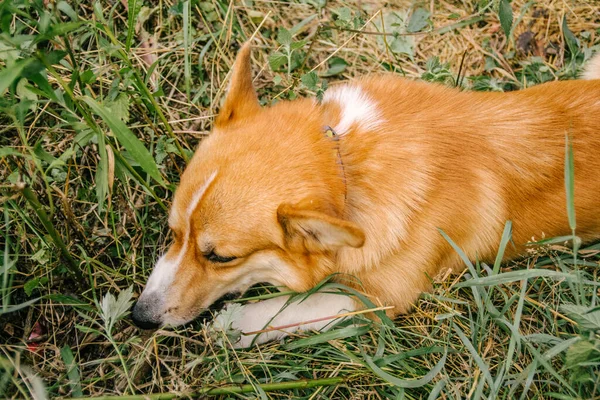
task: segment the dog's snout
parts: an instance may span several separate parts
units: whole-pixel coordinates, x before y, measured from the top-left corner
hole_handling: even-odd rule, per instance
[[[132,320],[137,327],[144,329],[156,329],[160,326],[161,322],[153,308],[152,303],[142,299],[133,306],[132,312]]]

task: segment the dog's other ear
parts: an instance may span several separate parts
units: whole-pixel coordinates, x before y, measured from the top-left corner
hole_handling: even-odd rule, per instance
[[[365,238],[363,231],[353,223],[330,215],[314,207],[308,207],[304,204],[293,205],[284,203],[278,207],[277,214],[278,220],[283,229],[287,247],[297,251],[306,251],[314,253],[320,253],[337,249],[346,246],[358,248],[364,244]]]
[[[250,42],[246,42],[240,50],[234,64],[229,89],[224,104],[219,113],[215,121],[215,126],[223,126],[230,122],[242,119],[252,115],[257,112],[260,108],[257,96],[252,83],[251,64],[251,47]]]

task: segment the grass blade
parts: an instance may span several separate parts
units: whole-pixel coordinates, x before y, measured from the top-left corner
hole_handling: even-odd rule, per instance
[[[578,275],[574,274],[549,270],[537,269],[529,269],[509,272],[485,277],[473,278],[467,281],[453,285],[458,288],[463,287],[486,286],[490,286],[514,282],[533,278],[546,277],[554,279],[560,279],[575,280],[579,279]],[[587,280],[583,283],[591,284],[595,286],[600,286],[600,283]]]
[[[494,382],[491,374],[488,367],[483,360],[471,342],[461,329],[455,324],[453,327],[455,331],[471,355],[484,376],[490,387],[493,388]]]
[[[151,176],[157,182],[164,187],[166,185],[151,154],[142,143],[121,120],[114,116],[110,111],[90,97],[86,96],[83,99],[93,111],[104,120],[114,134],[117,139],[129,153],[139,164],[143,170]]]
[[[286,345],[285,348],[288,350],[292,350],[305,347],[310,347],[336,339],[343,339],[351,337],[358,336],[365,334],[371,330],[371,326],[367,325],[358,326],[354,325],[339,329],[331,330],[317,335],[302,339],[297,340]]]
[[[500,22],[502,28],[508,38],[510,39],[513,22],[513,13],[511,5],[508,0],[500,0],[498,15]]]
[[[438,381],[430,393],[427,399],[428,400],[436,400],[439,396],[444,387],[447,383],[447,379],[443,379],[439,381]]]
[[[62,255],[67,262],[68,269],[79,282],[83,282],[83,276],[80,271],[78,265],[72,257],[66,245],[50,220],[38,198],[30,188],[25,186],[26,187],[21,188],[21,192],[33,209],[52,240],[59,249]]]
[[[136,0],[128,0],[127,4],[128,12],[128,24],[127,28],[126,47],[125,45],[126,52],[129,52],[133,39],[135,31],[136,16],[138,15],[137,2]]]
[[[444,238],[453,248],[459,255],[473,276],[477,276],[477,272],[474,266],[470,260],[466,255],[462,249],[446,234],[443,230],[438,228],[438,230],[440,233]]]
[[[567,213],[570,227],[573,232],[576,230],[576,219],[574,203],[574,190],[574,167],[573,150],[570,136],[567,133],[566,137],[565,152],[565,182],[567,201]]]
[[[76,363],[72,352],[69,346],[65,345],[60,351],[63,361],[67,369],[67,375],[69,379],[69,385],[71,386],[72,394],[79,397],[83,396],[80,379],[80,375],[78,367]]]
[[[423,386],[430,382],[435,376],[437,376],[445,364],[447,354],[446,351],[440,360],[431,371],[421,378],[413,380],[407,380],[401,379],[384,371],[376,365],[372,358],[365,354],[363,349],[361,352],[364,360],[370,369],[378,376],[382,379],[400,388],[418,388]]]
[[[27,307],[35,303],[41,299],[41,297],[37,297],[39,298],[32,299],[28,301],[21,303],[15,305],[10,307],[3,307],[0,311],[0,315],[11,313]]]
[[[95,174],[96,196],[99,211],[103,211],[105,201],[109,192],[108,163],[108,157],[105,142],[105,137],[101,132],[96,135],[98,142],[98,150],[99,158]]]
[[[498,273],[505,253],[506,247],[512,236],[512,221],[507,221],[505,225],[500,244],[494,264],[493,269],[493,273],[494,275]]]
[[[184,73],[185,87],[186,93],[188,100],[190,99],[191,87],[191,77],[190,54],[190,12],[191,4],[189,0],[183,3],[183,36],[184,58]]]

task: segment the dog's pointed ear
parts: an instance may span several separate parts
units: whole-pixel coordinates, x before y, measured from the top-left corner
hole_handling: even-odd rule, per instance
[[[306,206],[309,204],[303,203],[293,205],[284,203],[279,206],[277,212],[277,218],[284,231],[286,246],[289,248],[302,251],[303,250],[314,253],[320,253],[335,250],[345,246],[357,248],[364,244],[365,236],[362,230],[353,223],[333,216],[314,207]]]
[[[260,108],[257,96],[252,83],[251,62],[251,47],[250,42],[246,42],[242,47],[239,52],[233,67],[229,89],[224,103],[215,121],[215,126],[223,126],[230,122],[239,120],[250,116],[257,112]]]

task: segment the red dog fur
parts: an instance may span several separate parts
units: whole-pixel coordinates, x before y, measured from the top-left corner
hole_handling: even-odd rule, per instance
[[[359,288],[378,304],[395,306],[388,312],[391,316],[406,312],[437,274],[447,269],[460,270],[464,263],[437,230],[442,229],[473,259],[493,261],[506,220],[512,221],[515,247],[509,246],[507,259],[522,253],[526,242],[570,233],[565,203],[564,172],[566,136],[571,138],[575,163],[575,202],[578,235],[585,241],[600,237],[600,59],[593,60],[585,76],[588,80],[554,82],[511,93],[477,93],[391,76],[372,77],[328,89],[321,104],[309,98],[279,103],[271,107],[260,107],[252,84],[249,45],[243,46],[235,64],[229,93],[211,134],[202,144],[181,178],[169,219],[175,242],[158,263],[133,313],[139,324],[177,324],[189,321],[226,293],[243,291],[257,282],[270,282],[302,293],[333,273],[352,274],[361,282]],[[359,306],[346,295],[318,293],[303,302],[292,303],[278,314],[288,297],[273,299],[244,306],[232,326],[247,332],[273,326],[294,324],[356,310]],[[285,329],[260,336],[260,342],[286,335]],[[303,325],[302,329],[324,328],[326,321]],[[236,346],[248,346],[256,335],[247,335]],[[338,140],[325,136],[326,126],[332,126]]]

